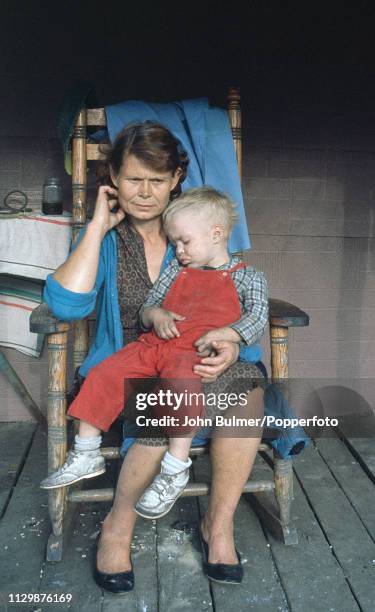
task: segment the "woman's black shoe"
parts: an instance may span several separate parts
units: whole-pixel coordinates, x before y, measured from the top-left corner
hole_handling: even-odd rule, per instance
[[[200,535],[202,543],[205,560],[203,565],[205,574],[212,581],[220,583],[233,584],[241,584],[243,577],[243,568],[239,552],[235,549],[238,557],[238,564],[212,563],[208,562],[209,554],[209,548],[203,537],[202,531]]]
[[[111,592],[116,593],[126,592],[131,591],[134,587],[134,580],[135,582],[133,567],[128,571],[117,573],[108,573],[102,572],[97,569],[96,560],[95,558],[94,579],[99,587]],[[98,545],[100,537],[99,533],[95,544]],[[96,545],[95,557],[97,554],[97,547]]]
[[[115,593],[126,592],[131,591],[134,587],[134,574],[133,569],[125,572],[109,574],[109,573],[100,572],[97,568],[95,568],[94,575],[94,579],[97,585],[102,588],[108,591]]]

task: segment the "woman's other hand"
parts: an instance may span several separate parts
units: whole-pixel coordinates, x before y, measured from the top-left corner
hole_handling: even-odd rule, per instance
[[[94,213],[91,224],[99,228],[102,237],[110,230],[120,223],[125,217],[125,213],[120,207],[116,212],[112,212],[118,205],[118,200],[117,189],[109,186],[101,186],[99,188]]]
[[[202,378],[202,382],[212,382],[238,360],[239,352],[239,344],[235,342],[221,340],[219,341],[212,341],[212,347],[215,353],[202,358],[200,363],[193,368],[195,374],[196,374]]]
[[[198,353],[202,353],[202,356],[206,356],[211,352],[213,347],[212,344],[213,342],[218,341],[239,342],[241,341],[241,337],[235,330],[230,327],[222,327],[210,331],[203,335],[198,340],[194,342],[194,346],[197,348]]]

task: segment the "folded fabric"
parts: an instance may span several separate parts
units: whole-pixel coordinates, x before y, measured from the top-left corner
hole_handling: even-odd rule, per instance
[[[265,438],[271,445],[281,458],[285,458],[289,456],[298,454],[308,446],[310,442],[309,438],[304,430],[301,426],[284,426],[274,425],[270,428],[277,431],[277,437]],[[290,406],[285,396],[276,385],[270,384],[266,387],[264,395],[265,415],[277,419],[281,419],[287,423],[292,419],[296,419],[296,415]]]
[[[0,274],[0,345],[16,349],[20,352],[35,357],[39,357],[43,346],[44,334],[38,334],[30,332],[29,327],[29,318],[31,313],[42,301],[43,286],[45,282],[21,278]]]
[[[18,218],[8,218],[1,221],[0,260],[0,344],[14,348],[26,354],[38,357],[41,351],[44,336],[29,332],[29,318],[31,313],[42,301],[43,287],[45,278],[66,260],[69,252],[72,220],[68,213],[57,216],[47,216],[36,213],[31,213]]]
[[[160,123],[169,129],[181,143],[188,155],[190,160],[187,177],[182,185],[183,190],[204,185],[210,185],[228,194],[237,204],[239,219],[233,229],[229,243],[229,249],[231,253],[249,249],[251,245],[247,226],[235,152],[227,113],[224,109],[216,108],[210,108],[206,98],[161,104],[157,103],[149,103],[133,100],[105,107],[109,137],[112,143],[120,131],[129,124],[148,120]]]
[[[69,253],[71,237],[72,216],[68,213],[56,216],[47,216],[35,212],[16,218],[5,219],[1,221],[0,260],[0,272],[30,278],[45,280],[48,274],[52,272],[65,261]]]

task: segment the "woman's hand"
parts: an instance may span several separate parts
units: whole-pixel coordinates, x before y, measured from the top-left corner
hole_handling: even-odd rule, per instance
[[[194,344],[194,345],[199,353],[202,353],[202,356],[208,356],[212,351],[212,343],[216,341],[241,342],[241,337],[235,330],[230,327],[222,327],[210,331],[205,334],[198,339]]]
[[[162,339],[167,340],[181,336],[176,326],[175,321],[182,321],[186,318],[174,312],[162,308],[156,307],[145,311],[142,319],[145,325],[152,324],[157,335]]]
[[[219,341],[213,341],[212,346],[215,354],[202,358],[200,363],[193,368],[194,373],[201,377],[203,382],[210,382],[214,381],[226,370],[237,361],[239,354],[239,343],[221,340]]]
[[[111,212],[118,204],[118,200],[117,189],[107,186],[100,186],[98,192],[94,213],[91,224],[99,228],[102,237],[110,230],[121,222],[125,217],[125,212],[120,208],[115,212]]]

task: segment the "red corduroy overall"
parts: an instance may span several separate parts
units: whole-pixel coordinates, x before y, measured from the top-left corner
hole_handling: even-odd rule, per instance
[[[246,265],[240,263],[226,271],[185,268],[179,273],[163,301],[162,307],[185,317],[184,321],[176,322],[181,337],[166,340],[160,339],[153,330],[140,336],[137,341],[131,343],[104,360],[90,371],[77,397],[70,406],[69,415],[89,423],[106,432],[121,412],[127,399],[124,395],[124,379],[159,377],[164,389],[169,388],[174,392],[202,393],[201,378],[193,373],[193,366],[199,363],[200,359],[193,344],[196,340],[209,331],[232,324],[240,318],[241,310],[238,295],[230,273]],[[185,415],[195,418],[203,414],[204,405],[202,399],[195,405],[182,403],[177,412],[160,405],[153,408],[153,413],[156,418],[166,414],[177,417],[182,425]],[[180,434],[192,431],[192,427],[164,427],[164,432],[171,434]]]

